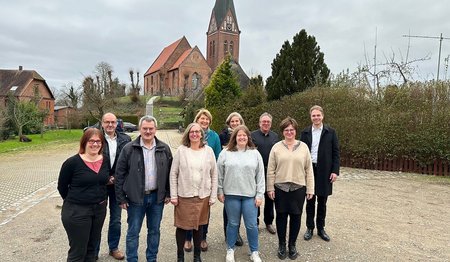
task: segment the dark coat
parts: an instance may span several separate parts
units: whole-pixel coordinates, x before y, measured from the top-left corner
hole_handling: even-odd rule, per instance
[[[222,147],[225,147],[229,142],[231,136],[231,132],[230,132],[229,128],[224,128],[219,135],[220,142]]]
[[[110,165],[110,176],[114,176],[117,163],[120,153],[125,145],[132,140],[131,139],[127,134],[116,132],[116,136],[117,136],[116,140],[117,144],[116,154],[113,166],[111,167]],[[103,149],[103,155],[108,157],[109,159],[109,145],[106,141],[104,148]]]
[[[318,150],[317,167],[317,173],[314,173],[315,181],[315,195],[320,196],[327,196],[332,194],[332,184],[334,184],[330,182],[330,176],[332,172],[339,175],[340,161],[340,155],[338,138],[334,129],[324,124],[323,127]],[[311,151],[312,137],[312,126],[309,126],[302,131],[301,135],[300,140],[307,144],[308,147]]]
[[[116,168],[115,179],[115,190],[117,202],[121,204],[130,202],[136,204],[143,204],[145,189],[145,172],[143,150],[140,144],[140,135],[135,140],[125,145],[119,157]],[[164,201],[166,197],[170,197],[169,175],[173,158],[169,146],[155,137],[156,145],[155,152],[156,172],[157,174],[158,204]]]

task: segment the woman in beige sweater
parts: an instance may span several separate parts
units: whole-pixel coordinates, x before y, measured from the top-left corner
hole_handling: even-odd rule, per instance
[[[283,260],[289,255],[289,258],[293,260],[297,258],[298,254],[296,247],[296,240],[299,234],[301,218],[305,197],[310,200],[314,193],[314,180],[312,163],[309,149],[306,144],[296,139],[296,134],[298,127],[297,121],[289,116],[280,123],[280,130],[283,134],[284,139],[273,146],[269,156],[267,178],[267,194],[275,202],[277,231],[279,242],[278,257]],[[289,225],[289,243],[288,241],[289,254],[286,253],[286,235],[287,221],[288,217],[290,218]]]
[[[182,145],[179,146],[173,160],[170,175],[170,186],[171,202],[175,207],[174,224],[176,227],[177,255],[178,261],[184,261],[184,243],[187,230],[193,230],[194,248],[194,261],[201,261],[200,255],[201,251],[200,245],[202,237],[202,229],[201,225],[207,224],[210,210],[210,205],[214,204],[217,198],[217,185],[218,181],[215,157],[213,150],[204,142],[204,132],[200,125],[196,123],[192,123],[186,129],[182,138]]]

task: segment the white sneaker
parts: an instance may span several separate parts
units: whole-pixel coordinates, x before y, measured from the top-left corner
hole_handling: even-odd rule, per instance
[[[262,262],[261,257],[260,259],[259,252],[257,251],[253,251],[250,257],[250,260],[256,262]]]
[[[234,249],[227,249],[226,262],[235,262],[234,255]]]

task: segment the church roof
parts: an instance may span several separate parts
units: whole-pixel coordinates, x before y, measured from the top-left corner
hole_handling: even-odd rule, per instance
[[[228,11],[230,9],[234,19],[234,20],[237,24],[237,18],[234,6],[233,0],[216,0],[213,12],[215,16],[216,22],[217,25],[221,25],[224,20]]]
[[[145,76],[153,73],[161,69],[162,66],[164,66],[168,59],[172,54],[183,39],[185,39],[185,35],[183,37],[166,47],[162,51],[157,58],[144,75]]]
[[[172,67],[172,68],[168,69],[170,70],[168,71],[173,70],[179,67],[180,65],[187,57],[191,52],[193,49],[194,48],[189,48],[191,49],[186,50],[179,58]]]

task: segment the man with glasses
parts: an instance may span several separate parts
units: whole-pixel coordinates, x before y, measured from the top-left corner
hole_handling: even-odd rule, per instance
[[[253,131],[251,135],[253,142],[257,147],[257,149],[261,155],[263,160],[265,173],[265,180],[267,185],[267,168],[269,156],[271,150],[274,144],[279,141],[279,137],[275,132],[271,131],[272,117],[269,113],[265,112],[260,116],[259,121],[259,125],[260,129]],[[274,234],[276,233],[276,228],[272,225],[274,218],[274,201],[268,197],[267,192],[264,195],[264,221],[267,229],[269,233]],[[258,208],[258,221],[259,223],[260,208]]]
[[[105,137],[106,143],[103,149],[103,155],[107,156],[110,161],[110,177],[107,190],[109,201],[109,205],[110,217],[108,231],[108,237],[109,255],[118,260],[124,260],[124,253],[118,249],[121,233],[121,216],[122,210],[116,200],[116,197],[114,185],[116,163],[121,151],[126,144],[131,141],[131,138],[126,134],[116,131],[117,125],[117,117],[112,113],[107,113],[102,116],[101,126]],[[97,249],[97,258],[100,250],[100,240]]]
[[[306,220],[307,230],[304,236],[304,240],[311,240],[315,226],[317,226],[317,234],[325,241],[330,241],[330,238],[324,229],[325,225],[326,209],[328,196],[332,194],[332,185],[336,180],[339,174],[340,162],[340,156],[338,139],[335,130],[329,126],[323,124],[324,113],[322,107],[315,105],[310,110],[310,114],[312,125],[306,128],[302,131],[300,140],[307,144],[311,153],[315,183],[315,192],[313,197],[307,201],[306,208]],[[315,224],[314,222],[316,206],[316,198],[317,200],[317,214]]]
[[[127,210],[128,216],[127,222],[128,226],[126,241],[126,251],[127,261],[132,262],[138,262],[138,256],[139,236],[144,218],[146,216],[147,234],[146,260],[149,262],[157,261],[157,256],[160,239],[160,225],[162,217],[164,205],[170,202],[169,174],[172,162],[172,154],[168,145],[161,141],[155,136],[157,129],[157,120],[152,116],[143,116],[139,122],[139,129],[140,135],[134,140],[126,145],[123,149],[118,160],[116,171],[116,178],[115,187],[117,199],[122,209]]]

